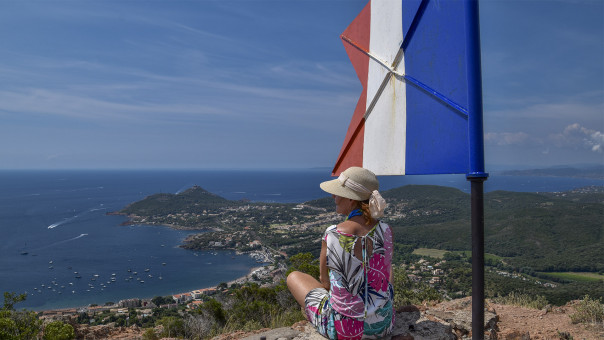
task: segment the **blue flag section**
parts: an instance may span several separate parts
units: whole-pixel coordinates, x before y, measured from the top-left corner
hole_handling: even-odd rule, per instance
[[[404,56],[407,110],[406,174],[469,173],[468,122],[468,90],[466,58],[464,2],[458,1],[426,1],[402,1],[403,27],[403,39],[402,47]]]

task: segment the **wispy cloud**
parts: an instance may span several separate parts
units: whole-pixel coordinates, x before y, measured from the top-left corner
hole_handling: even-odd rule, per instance
[[[52,115],[89,120],[117,120],[125,122],[133,120],[148,120],[152,117],[162,120],[169,120],[170,116],[165,114],[193,115],[214,114],[224,114],[225,112],[217,108],[199,105],[160,105],[152,103],[127,104],[71,94],[44,89],[29,89],[21,92],[0,91],[0,111],[6,120],[12,114],[32,114],[40,116]]]
[[[589,149],[594,152],[600,153],[604,152],[604,134],[600,131],[595,130],[584,127],[577,123],[575,123],[568,126],[560,133],[550,135],[548,139],[552,141],[555,146],[562,147],[568,146],[575,147],[581,147]]]
[[[565,127],[562,131],[550,134],[544,137],[533,136],[525,132],[490,132],[485,134],[485,143],[489,145],[506,146],[527,146],[544,145],[548,146],[547,153],[553,148],[577,148],[586,149],[598,153],[604,152],[604,135],[602,131],[587,128],[576,122]]]
[[[524,132],[502,132],[498,133],[490,132],[485,134],[485,141],[487,144],[500,145],[498,146],[509,145],[525,145],[529,143],[537,143],[541,144],[543,142],[536,138],[532,137],[528,134]]]

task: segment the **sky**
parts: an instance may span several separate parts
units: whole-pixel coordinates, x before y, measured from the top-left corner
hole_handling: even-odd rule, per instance
[[[333,167],[362,88],[339,37],[368,1],[351,0],[206,0],[34,1],[0,0],[0,169],[31,169],[286,168]],[[559,165],[604,163],[604,1],[559,0],[484,0],[480,2],[482,69],[486,170],[536,168]]]

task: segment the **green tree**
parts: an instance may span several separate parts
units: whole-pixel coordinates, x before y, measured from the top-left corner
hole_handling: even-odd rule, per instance
[[[14,305],[25,300],[27,295],[26,294],[22,294],[18,295],[16,293],[8,292],[4,292],[4,297],[3,310],[10,310],[14,311]]]
[[[41,322],[38,318],[36,313],[27,310],[15,311],[14,306],[17,303],[25,300],[27,295],[23,294],[18,295],[14,293],[5,292],[3,307],[0,311],[0,340],[24,340],[37,338],[38,334],[41,329]]]
[[[169,304],[174,303],[174,301],[172,297],[168,296],[164,297],[160,296],[156,296],[151,300],[155,305],[159,307],[161,305],[165,304]]]
[[[75,335],[74,330],[72,326],[61,321],[55,321],[46,325],[44,329],[44,335],[43,340],[67,340],[74,339]]]
[[[307,253],[301,253],[294,255],[289,258],[289,261],[291,264],[287,272],[287,275],[293,271],[298,271],[306,273],[314,277],[319,280],[320,271],[319,268],[319,260],[313,257],[311,253],[305,252]]]
[[[209,299],[211,300],[206,301],[199,310],[201,313],[205,312],[214,318],[215,321],[220,325],[224,325],[226,321],[225,311],[224,310],[221,303],[214,299]]]

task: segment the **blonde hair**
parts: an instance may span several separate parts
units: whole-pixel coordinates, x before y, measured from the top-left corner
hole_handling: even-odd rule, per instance
[[[369,208],[369,200],[364,200],[366,201],[359,201],[360,205],[360,208],[363,214],[363,216],[365,220],[365,225],[370,225],[373,219]]]

